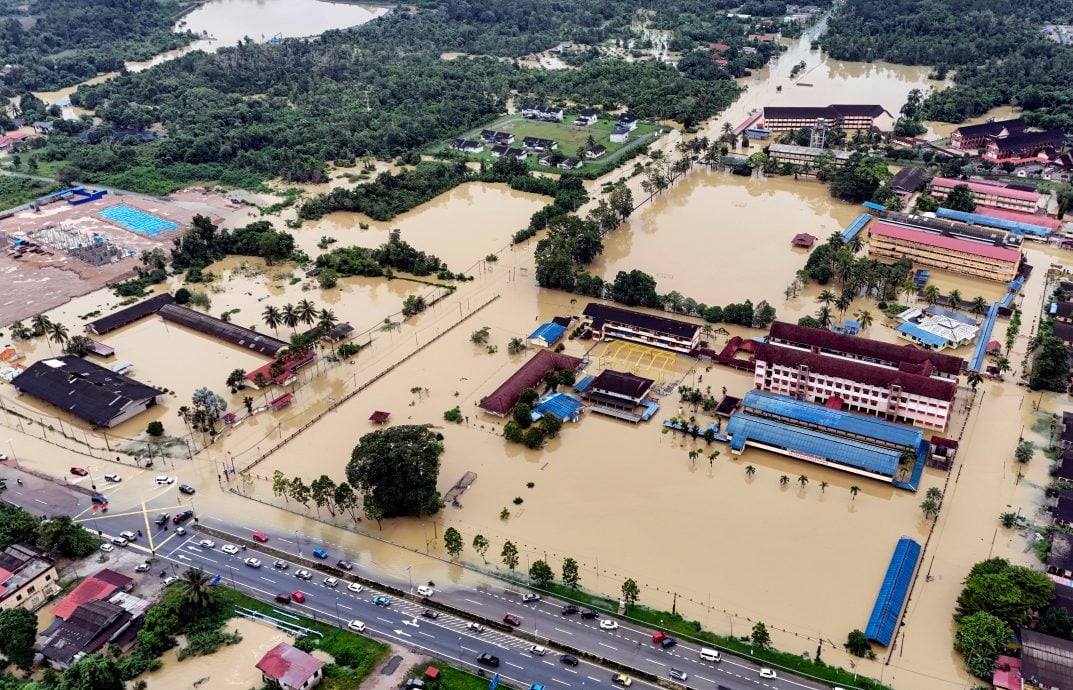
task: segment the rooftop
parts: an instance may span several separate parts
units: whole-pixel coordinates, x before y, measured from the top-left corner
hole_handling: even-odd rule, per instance
[[[690,340],[695,337],[700,327],[691,323],[598,303],[590,302],[585,308],[583,315],[592,319],[594,329],[601,330],[604,324],[609,321]]]
[[[521,392],[527,388],[533,388],[539,385],[547,372],[559,369],[575,371],[583,364],[582,359],[549,350],[540,349],[510,377],[480,403],[480,407],[490,413],[505,416],[515,405]]]
[[[808,248],[812,247],[817,238],[811,234],[805,233],[799,233],[792,238],[791,244],[795,247],[799,247]]]
[[[63,355],[36,362],[11,382],[18,390],[28,393],[91,423],[96,426],[106,426],[129,407],[163,395],[163,391],[154,388],[73,355]]]
[[[90,322],[85,325],[86,330],[97,335],[103,335],[148,316],[156,313],[165,305],[174,303],[174,297],[169,293],[163,293],[137,303]]]
[[[773,154],[780,153],[790,155],[812,156],[817,157],[827,153],[837,160],[848,160],[854,153],[850,151],[811,147],[777,143],[769,145],[769,152]]]
[[[63,623],[54,630],[42,648],[42,653],[46,658],[63,665],[71,663],[81,653],[91,653],[104,645],[131,620],[131,615],[120,605],[106,601],[91,601],[78,607]]]
[[[1038,132],[1020,132],[1012,133],[1005,138],[993,140],[994,144],[1001,150],[1012,150],[1016,151],[1025,147],[1040,146],[1051,144],[1063,144],[1066,139],[1065,135],[1059,128],[1046,131]]]
[[[161,308],[159,313],[166,320],[171,321],[225,341],[242,348],[254,351],[265,356],[275,356],[289,345],[286,342],[257,332],[247,328],[174,304],[169,304]]]
[[[542,325],[527,337],[529,340],[540,339],[549,345],[551,345],[558,341],[564,334],[567,329],[563,326],[554,322],[550,322]]]
[[[1054,531],[1052,534],[1051,548],[1046,561],[1047,566],[1056,570],[1073,571],[1073,536],[1059,531]],[[1073,613],[1072,608],[1069,613]]]
[[[600,373],[590,384],[589,390],[620,396],[632,399],[638,399],[644,397],[654,384],[654,380],[637,376],[631,373],[614,371],[609,369]]]
[[[1038,202],[1040,196],[1038,192],[1016,189],[995,185],[990,185],[976,182],[939,177],[932,179],[932,186],[947,189],[960,185],[966,185],[975,195],[993,195],[1027,201]]]
[[[1043,686],[1058,688],[1066,688],[1073,687],[1073,641],[1066,640],[1040,633],[1030,629],[1021,629],[1022,647],[1022,677],[1027,681]]]
[[[1015,249],[984,244],[947,236],[930,233],[905,227],[893,225],[879,221],[871,225],[869,232],[871,236],[876,236],[920,244],[969,255],[980,256],[1005,262],[1016,263],[1020,261],[1020,252]]]
[[[908,192],[915,192],[927,180],[927,173],[923,168],[907,167],[896,172],[890,182],[892,189]]]
[[[133,583],[132,579],[109,569],[103,569],[96,574],[86,578],[81,582],[63,598],[57,602],[53,608],[53,615],[62,619],[66,619],[81,605],[91,601],[106,599],[112,595],[115,591],[124,589]]]
[[[286,643],[280,643],[265,654],[255,666],[266,676],[275,680],[284,686],[301,689],[326,663]]]
[[[1026,126],[1025,121],[1021,118],[1006,120],[994,120],[989,122],[973,125],[965,125],[957,128],[954,132],[959,133],[961,136],[970,138],[982,136],[997,136],[1004,129],[1011,133],[1023,130]]]

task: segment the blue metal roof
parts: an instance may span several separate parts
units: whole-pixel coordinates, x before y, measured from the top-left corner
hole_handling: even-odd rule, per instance
[[[922,329],[914,323],[907,322],[898,326],[896,330],[908,336],[926,346],[935,347],[941,347],[948,344],[948,339]]]
[[[550,345],[556,342],[562,337],[566,330],[565,326],[551,322],[541,326],[528,336],[529,339],[540,338]]]
[[[581,393],[585,391],[591,384],[594,379],[593,375],[586,375],[578,381],[573,387],[576,392]]]
[[[842,234],[842,240],[843,244],[847,243],[855,237],[874,217],[871,213],[862,213],[848,226],[844,230]],[[882,206],[877,210],[883,210]]]
[[[1048,227],[977,214],[964,212],[940,207],[936,211],[936,215],[940,218],[946,218],[972,224],[1001,229],[1019,235],[1034,235],[1044,237],[1051,235],[1052,231]]]
[[[572,396],[564,393],[555,393],[538,402],[532,411],[533,416],[537,418],[546,414],[551,414],[563,421],[577,418],[582,405],[580,401]]]
[[[843,437],[755,416],[745,412],[738,412],[730,416],[725,433],[731,437],[730,449],[739,451],[750,441],[816,457],[836,464],[863,470],[887,477],[893,477],[898,470],[898,461],[902,456],[898,451]]]
[[[999,308],[1004,304],[997,302],[991,305],[979,333],[977,342],[967,368],[973,371],[980,372],[983,365],[984,359],[993,328],[996,322]],[[1014,293],[1007,293],[1008,298]]]
[[[863,206],[872,210],[879,211],[886,210],[884,206],[880,204],[873,202],[868,201],[863,203]]]
[[[897,544],[865,631],[865,635],[870,640],[888,647],[897,627],[898,619],[905,601],[915,568],[920,556],[921,546],[910,538],[901,538]]]
[[[756,390],[752,390],[745,394],[741,407],[746,410],[754,409],[805,423],[826,427],[836,433],[849,434],[875,439],[900,446],[916,449],[923,439],[923,433],[919,430],[885,421],[878,418],[829,408],[821,405],[796,400],[790,397]],[[894,453],[896,460],[899,453]]]

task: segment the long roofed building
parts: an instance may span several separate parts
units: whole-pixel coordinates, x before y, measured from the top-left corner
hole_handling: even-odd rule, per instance
[[[254,351],[265,356],[274,357],[288,347],[288,343],[278,339],[226,321],[174,304],[168,304],[159,310],[160,316],[167,321],[173,322],[227,342],[242,348]]]

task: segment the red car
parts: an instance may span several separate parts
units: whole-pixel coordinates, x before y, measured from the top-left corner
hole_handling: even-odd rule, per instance
[[[305,603],[305,598],[303,593],[299,591],[294,591],[292,594],[292,600],[298,603]]]
[[[268,536],[259,532],[254,532],[252,535],[253,540],[263,543],[269,540]]]
[[[517,627],[520,626],[522,621],[516,616],[512,614],[506,614],[503,619],[503,622],[513,627]]]
[[[87,470],[83,468],[77,467],[72,467],[70,470],[70,474],[78,476],[86,476],[89,474]]]

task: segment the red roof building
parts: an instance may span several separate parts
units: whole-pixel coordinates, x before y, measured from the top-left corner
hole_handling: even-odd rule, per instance
[[[244,380],[255,388],[260,388],[259,380],[266,386],[273,383],[277,385],[286,385],[294,380],[299,369],[314,361],[316,355],[312,348],[295,352],[288,352],[276,359],[246,374]],[[270,372],[277,361],[282,365],[282,371],[277,376],[273,377]]]
[[[976,204],[980,206],[988,206],[1010,210],[1032,213],[1036,210],[1041,197],[1038,192],[1015,189],[999,185],[939,177],[932,179],[930,195],[942,202],[953,188],[959,185],[965,185],[973,192]]]
[[[374,411],[368,420],[376,424],[384,424],[389,420],[390,416],[390,412],[382,411]]]
[[[869,256],[896,260],[907,257],[915,264],[927,265],[954,272],[1007,283],[1017,276],[1021,255],[1019,250],[1003,246],[985,244],[877,221],[869,227]]]
[[[709,49],[715,51],[722,53],[727,51],[730,47],[729,45],[721,43],[709,43]]]
[[[517,402],[522,391],[528,388],[534,388],[540,385],[545,374],[555,370],[565,370],[576,371],[584,362],[579,358],[543,349],[520,367],[516,372],[480,403],[479,407],[490,414],[502,417],[507,415]]]
[[[811,248],[817,238],[807,233],[800,233],[795,235],[791,242],[792,246],[798,248]]]
[[[266,653],[256,665],[256,668],[262,672],[263,680],[267,683],[274,683],[284,690],[307,690],[317,685],[322,679],[322,670],[324,662],[286,643],[280,643]]]
[[[79,583],[69,594],[55,604],[53,608],[53,614],[58,618],[66,620],[80,606],[88,602],[108,599],[114,592],[129,590],[133,583],[132,579],[109,569],[103,569]]]
[[[1029,224],[1037,225],[1048,228],[1053,232],[1057,232],[1061,228],[1062,222],[1057,219],[1040,214],[1022,212],[985,206],[978,206],[974,212],[981,215]]]

